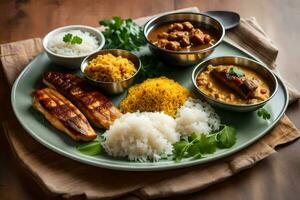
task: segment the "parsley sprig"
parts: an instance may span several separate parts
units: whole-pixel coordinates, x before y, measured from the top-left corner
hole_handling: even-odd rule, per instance
[[[223,149],[224,148],[229,148],[233,146],[236,142],[236,129],[233,127],[224,125],[220,130],[214,133],[208,134],[200,134],[194,133],[187,139],[189,140],[182,140],[173,144],[173,158],[175,161],[179,161],[184,158],[187,157],[192,157],[195,159],[202,158],[204,154],[211,154],[215,152],[217,148]]]
[[[234,66],[235,67],[232,67],[230,68],[228,73],[231,75],[239,77],[241,77],[245,76],[244,72],[240,69]]]
[[[72,33],[68,33],[64,35],[63,40],[65,43],[69,43],[74,45],[75,44],[81,44],[83,40],[82,39],[82,38],[76,35],[70,34]]]
[[[264,108],[261,108],[257,110],[257,115],[260,117],[265,120],[269,120],[271,117],[271,115],[269,111]]]
[[[101,154],[103,151],[103,149],[100,142],[97,140],[96,140],[86,143],[81,144],[77,146],[77,150],[84,154],[92,156],[95,155]]]
[[[146,45],[146,40],[143,34],[143,32],[142,28],[135,23],[132,19],[123,19],[118,16],[116,16],[111,19],[106,19],[99,21],[99,24],[105,27],[105,29],[103,32],[104,35],[106,40],[105,48],[110,49],[119,49],[132,50],[136,51],[140,50],[140,47]]]

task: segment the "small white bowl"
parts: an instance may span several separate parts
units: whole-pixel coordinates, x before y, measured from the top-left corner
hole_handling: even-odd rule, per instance
[[[43,41],[43,45],[44,49],[50,60],[56,64],[69,69],[79,69],[81,64],[85,57],[86,57],[102,49],[105,43],[105,39],[102,33],[97,29],[89,26],[79,25],[68,25],[70,26],[66,26],[55,29],[50,32],[44,37]],[[89,32],[92,35],[96,37],[96,38],[99,42],[99,47],[93,51],[87,54],[83,54],[79,56],[70,56],[62,55],[55,53],[48,48],[48,43],[51,39],[53,37],[58,34],[62,33],[63,32],[70,31],[72,30],[80,30],[85,32]]]

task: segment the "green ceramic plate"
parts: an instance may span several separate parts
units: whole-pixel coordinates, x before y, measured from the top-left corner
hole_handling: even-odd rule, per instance
[[[63,70],[52,65],[45,53],[43,53],[38,56],[24,69],[15,82],[11,94],[11,98],[13,109],[18,119],[22,125],[32,137],[50,149],[62,155],[81,162],[92,165],[107,168],[120,170],[137,171],[165,170],[190,166],[205,163],[225,157],[246,147],[267,133],[273,127],[283,114],[287,106],[288,100],[287,90],[282,82],[278,77],[279,87],[277,93],[269,102],[266,106],[271,113],[271,118],[269,122],[259,118],[255,112],[239,114],[217,110],[223,123],[230,124],[237,128],[237,142],[232,148],[228,149],[219,150],[214,154],[209,155],[204,158],[196,160],[185,159],[178,163],[171,160],[162,160],[158,162],[131,162],[125,159],[121,159],[110,157],[106,155],[90,156],[84,155],[77,151],[76,147],[79,143],[72,140],[67,136],[54,128],[36,111],[32,107],[32,101],[31,94],[40,83],[43,73],[50,70]],[[184,86],[191,90],[193,87],[191,79],[191,74],[194,67],[188,68],[173,68],[168,77],[175,79]],[[235,55],[244,56],[255,59],[252,55],[226,42],[222,42],[211,56],[212,57],[226,55]],[[125,93],[116,97],[112,97],[113,102],[117,105],[126,95]],[[145,47],[141,54],[145,54],[149,53]],[[102,132],[98,130],[98,135]],[[80,73],[74,71],[71,73]]]

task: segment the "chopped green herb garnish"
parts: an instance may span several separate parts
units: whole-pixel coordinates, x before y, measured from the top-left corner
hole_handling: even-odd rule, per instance
[[[138,83],[143,81],[149,78],[153,78],[163,76],[165,76],[172,71],[167,67],[160,63],[156,57],[152,55],[145,55],[140,57],[141,63],[141,68],[136,78],[136,80]]]
[[[220,148],[229,148],[233,146],[235,144],[236,140],[236,129],[230,126],[224,126],[224,128],[218,132],[216,136],[217,142],[217,146]]]
[[[78,36],[74,35],[74,37],[71,33],[67,33],[69,34],[64,35],[63,40],[65,43],[77,44],[81,44],[82,42],[82,38],[81,38]]]
[[[106,19],[99,21],[99,24],[105,27],[105,29],[103,32],[104,35],[106,40],[105,48],[110,49],[118,49],[133,50],[137,51],[140,50],[140,47],[146,45],[146,40],[143,34],[143,32],[142,28],[132,21],[132,19],[123,19],[119,16],[115,16],[110,20]]]
[[[240,69],[236,67],[232,67],[230,68],[228,73],[231,75],[232,75],[236,76],[241,77],[245,76],[244,72]]]
[[[265,108],[261,108],[257,110],[257,115],[265,120],[269,120],[271,117],[271,115],[269,111],[268,112]]]
[[[81,38],[78,36],[74,36],[71,41],[71,44],[81,44],[82,42],[82,38]]]
[[[229,148],[233,146],[236,142],[236,130],[234,127],[228,126],[223,126],[222,129],[214,133],[210,134],[200,134],[194,133],[187,139],[189,140],[181,140],[172,145],[174,149],[173,152],[173,159],[179,162],[182,158],[187,157],[192,157],[195,159],[202,158],[204,154],[211,154],[215,152],[217,148],[223,149],[224,148]]]
[[[216,150],[216,142],[214,137],[207,137],[206,135],[202,134],[201,135],[198,143],[196,143],[200,152],[200,153],[205,154],[211,154],[215,152]]]
[[[182,140],[178,142],[177,142],[174,144],[173,145],[174,151],[173,149],[174,159],[177,161],[181,160],[186,152],[190,146],[191,146],[192,142],[189,143],[188,141]]]
[[[87,143],[81,144],[77,146],[77,150],[84,154],[92,156],[95,155],[101,154],[103,151],[103,149],[100,143],[101,142],[94,140],[96,141],[92,141]]]
[[[72,38],[72,34],[69,33],[65,35],[64,34],[63,41],[67,43],[68,42],[70,42]]]

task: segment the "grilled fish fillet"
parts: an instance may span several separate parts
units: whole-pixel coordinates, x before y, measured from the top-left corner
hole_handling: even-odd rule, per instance
[[[237,77],[239,76],[229,74],[228,70],[226,69],[221,69],[215,68],[214,70],[213,68],[212,74],[219,80],[227,86],[235,91],[244,99],[249,99],[249,98],[254,96],[255,91],[258,87],[258,85],[254,82],[246,77]]]
[[[53,126],[69,135],[72,139],[76,140],[94,140],[97,136],[95,132],[84,115],[68,100],[55,90],[49,88],[45,88],[35,91],[33,94],[33,107],[43,114],[45,117]]]
[[[110,100],[99,92],[91,89],[84,80],[74,75],[65,73],[57,72],[48,72],[44,74],[43,82],[48,86],[57,90],[73,102],[85,115],[92,124],[97,127],[100,128],[108,129],[114,120],[122,116],[122,114],[113,104]]]

